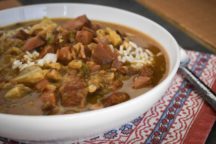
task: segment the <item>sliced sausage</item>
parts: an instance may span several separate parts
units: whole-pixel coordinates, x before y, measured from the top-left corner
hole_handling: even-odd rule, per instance
[[[123,86],[123,82],[119,80],[115,80],[112,84],[112,88],[111,86],[112,90],[116,90],[122,87]]]
[[[112,68],[120,69],[121,65],[122,67],[122,62],[120,62],[117,58],[117,57],[113,60],[112,64]]]
[[[137,89],[142,88],[150,84],[151,84],[151,77],[147,76],[138,76],[133,79],[133,83],[132,87],[135,89]]]
[[[142,76],[150,76],[151,77],[152,76],[154,71],[153,71],[152,67],[148,66],[144,66],[141,71],[140,74]]]
[[[23,49],[27,51],[31,51],[38,47],[39,47],[45,44],[45,40],[44,42],[40,37],[36,36],[35,37],[29,38],[25,43],[23,47]]]
[[[102,100],[102,104],[106,107],[118,104],[126,101],[130,99],[130,97],[127,93],[121,92],[116,92],[114,93]]]
[[[83,26],[90,27],[91,25],[91,23],[86,16],[87,15],[84,15],[80,16],[73,20],[66,22],[63,26],[64,28],[72,30],[80,30]]]
[[[22,39],[20,40],[25,40],[29,38],[30,34],[26,33],[23,29],[21,29],[15,34],[15,38]]]

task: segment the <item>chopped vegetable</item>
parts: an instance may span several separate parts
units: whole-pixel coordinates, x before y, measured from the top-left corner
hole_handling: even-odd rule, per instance
[[[25,96],[26,96],[26,94],[32,91],[30,88],[22,84],[19,84],[17,85],[11,89],[6,93],[4,97],[8,99],[12,99],[21,98]]]
[[[29,84],[33,84],[43,79],[44,79],[45,75],[48,72],[46,71],[41,69],[40,67],[36,66],[32,66],[30,67],[29,67],[25,69],[22,71],[21,72],[18,76],[13,79],[12,81],[19,83]]]

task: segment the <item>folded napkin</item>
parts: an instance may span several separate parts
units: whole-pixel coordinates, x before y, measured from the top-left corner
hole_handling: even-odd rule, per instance
[[[118,144],[134,144],[147,143],[156,144],[161,143],[165,144],[176,143],[194,143],[198,144],[200,143],[204,143],[216,119],[216,114],[202,99],[188,82],[182,78],[181,74],[177,73],[175,77],[171,86],[160,100],[146,112],[142,115],[127,123],[118,128],[112,129],[95,137],[78,140],[69,143],[99,144],[105,144],[109,143]],[[191,51],[187,51],[190,58],[190,62],[188,66],[204,83],[216,91],[216,56],[208,54]],[[19,142],[12,141],[5,138],[0,138],[0,143],[9,144],[16,144]]]

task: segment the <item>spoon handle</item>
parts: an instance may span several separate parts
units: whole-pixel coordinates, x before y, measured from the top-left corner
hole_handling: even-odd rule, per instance
[[[180,68],[179,68],[181,71],[184,77],[195,87],[198,92],[200,92],[200,96],[208,103],[210,104],[212,108],[216,111],[216,94],[207,86],[197,77],[193,74],[193,72],[188,69],[188,68],[184,66],[180,66]]]

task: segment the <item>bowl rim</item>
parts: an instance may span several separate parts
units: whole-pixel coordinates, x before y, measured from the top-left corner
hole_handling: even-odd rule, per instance
[[[9,12],[13,10],[19,11],[19,10],[33,7],[46,6],[53,6],[57,5],[62,7],[70,5],[70,6],[77,5],[90,6],[94,6],[104,8],[106,8],[117,11],[127,14],[133,15],[135,17],[139,18],[144,19],[152,24],[156,27],[160,29],[168,35],[171,39],[171,40],[177,49],[177,55],[176,62],[173,67],[174,68],[170,69],[166,76],[155,86],[146,92],[134,98],[122,103],[112,106],[96,110],[88,111],[77,113],[70,114],[50,115],[24,115],[12,114],[0,113],[0,118],[3,117],[11,119],[33,120],[46,120],[69,118],[87,117],[93,115],[91,114],[98,115],[100,114],[98,113],[106,113],[106,111],[115,110],[135,102],[139,100],[146,95],[150,93],[156,89],[158,89],[165,83],[166,83],[175,76],[176,73],[180,64],[180,49],[178,44],[174,37],[163,27],[159,24],[148,18],[139,14],[119,8],[115,7],[102,5],[98,4],[80,3],[64,3],[58,2],[60,3],[50,3],[36,4],[23,6],[5,9],[4,10],[0,10],[0,13],[5,12],[5,13]]]

